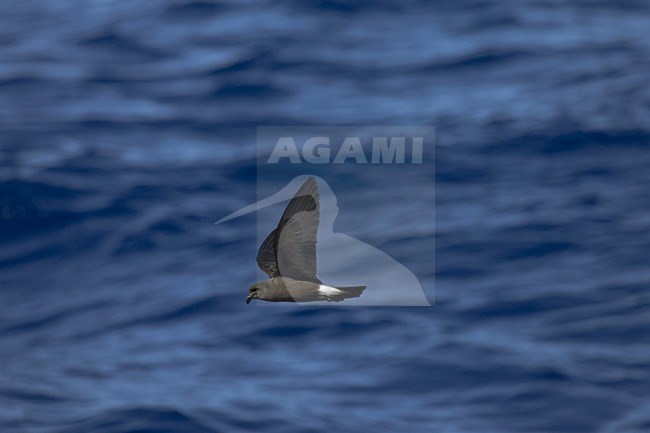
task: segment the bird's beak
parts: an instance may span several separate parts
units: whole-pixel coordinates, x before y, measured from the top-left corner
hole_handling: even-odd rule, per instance
[[[250,293],[247,297],[246,299],[246,303],[249,304],[254,297],[254,293]]]

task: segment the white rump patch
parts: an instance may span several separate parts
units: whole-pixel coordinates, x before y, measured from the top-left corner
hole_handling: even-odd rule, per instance
[[[340,290],[333,287],[328,286],[324,285],[319,285],[318,291],[319,295],[329,297],[339,295],[342,293]]]

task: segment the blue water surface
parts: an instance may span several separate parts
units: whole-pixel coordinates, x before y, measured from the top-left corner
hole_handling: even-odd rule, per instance
[[[646,1],[360,1],[325,0],[137,1],[0,2],[0,430],[4,433],[249,432],[650,432],[650,265],[650,142],[650,7]],[[368,202],[360,215],[340,214],[339,229],[385,248],[398,260],[407,259],[400,243],[435,237],[435,256],[424,250],[417,271],[436,283],[434,308],[253,307],[243,300],[255,275],[255,214],[215,227],[214,221],[256,200],[256,127],[262,125],[425,125],[436,126],[436,170],[420,181],[436,190],[436,231],[423,233],[416,225],[400,227],[400,237],[384,245],[371,228],[385,227],[386,201]],[[397,176],[394,185],[415,213],[431,206]]]

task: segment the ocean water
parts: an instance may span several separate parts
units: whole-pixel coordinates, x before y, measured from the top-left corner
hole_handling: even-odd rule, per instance
[[[268,1],[38,1],[0,2],[0,431],[8,433],[263,432],[650,432],[650,265],[650,154],[649,5],[642,1],[403,2],[322,0]],[[436,127],[435,171],[420,181],[435,189],[435,232],[422,233],[417,226],[400,227],[400,238],[380,244],[387,202],[367,202],[361,214],[340,214],[339,228],[388,250],[399,261],[420,239],[435,239],[435,253],[416,262],[420,275],[436,284],[433,308],[254,307],[243,302],[253,278],[257,243],[254,214],[217,226],[212,223],[256,199],[256,127],[275,125],[428,125]],[[415,212],[431,207],[396,176],[395,185]]]

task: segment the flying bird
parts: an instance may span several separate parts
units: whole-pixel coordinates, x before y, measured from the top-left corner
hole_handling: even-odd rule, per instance
[[[257,256],[257,262],[260,269],[268,275],[269,279],[257,283],[251,286],[246,301],[247,305],[253,299],[275,302],[341,301],[348,298],[360,297],[367,286],[336,287],[326,285],[317,277],[316,250],[318,225],[320,220],[319,190],[314,177],[309,177],[298,190],[284,212],[277,227],[269,234],[260,247]]]

